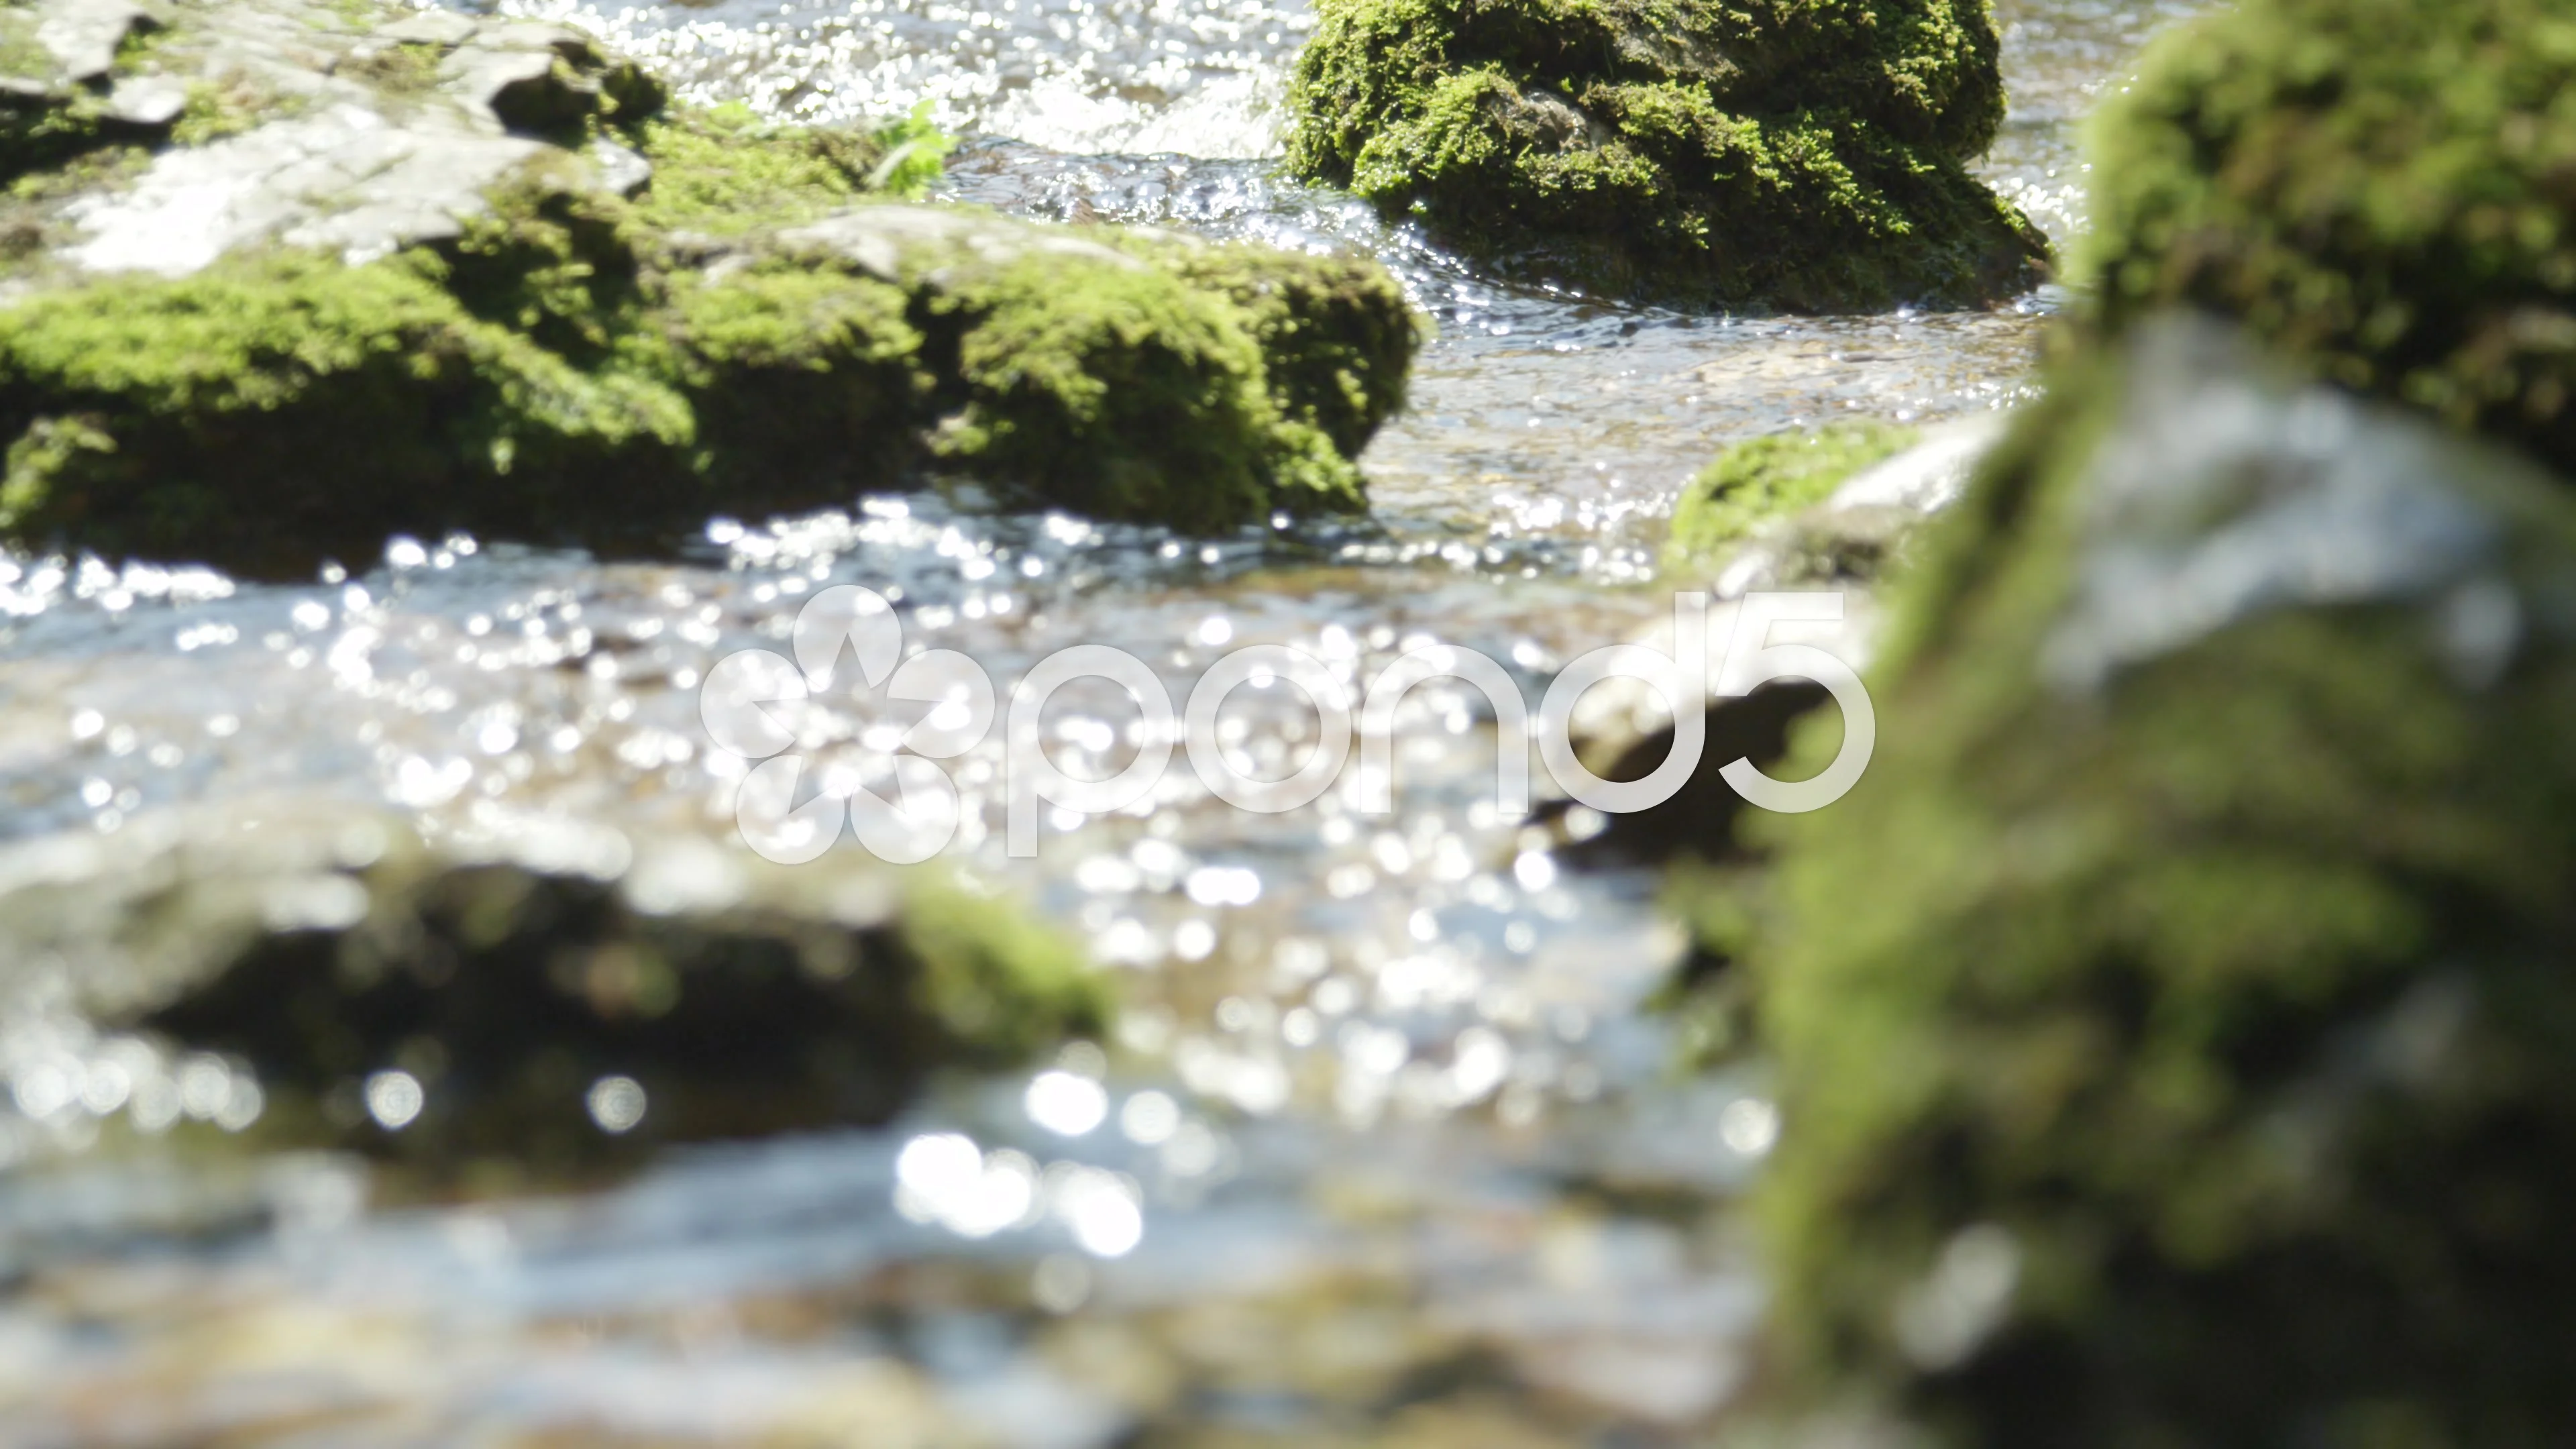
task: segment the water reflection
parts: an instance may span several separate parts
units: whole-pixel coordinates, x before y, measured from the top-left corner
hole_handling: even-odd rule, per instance
[[[1643,876],[1568,870],[1561,852],[1603,824],[1586,810],[1534,822],[1495,807],[1490,716],[1471,692],[1432,681],[1398,714],[1394,813],[1364,813],[1354,777],[1288,816],[1235,812],[1176,770],[1147,812],[1049,822],[1035,863],[1002,855],[997,744],[955,762],[967,869],[1026,889],[1117,975],[1128,1003],[1112,1041],[998,1080],[952,1082],[890,1126],[671,1153],[631,1183],[578,1198],[367,1209],[364,1173],[328,1158],[178,1159],[144,1149],[185,1122],[247,1127],[264,1101],[242,1064],[95,1031],[64,1005],[59,962],[0,962],[0,1267],[0,1409],[27,1443],[637,1441],[1092,1444],[1226,1435],[1296,1441],[1366,1425],[1416,1444],[1660,1442],[1693,1434],[1736,1392],[1759,1294],[1727,1203],[1780,1128],[1758,1079],[1671,1080],[1665,1026],[1639,1008],[1682,950]],[[922,99],[980,137],[950,180],[956,196],[1040,217],[1134,221],[1380,255],[1439,324],[1407,412],[1368,453],[1375,521],[1194,539],[1055,516],[982,518],[920,492],[792,520],[718,519],[683,561],[616,565],[462,538],[403,541],[300,586],[243,585],[201,569],[0,555],[0,893],[37,889],[67,841],[124,839],[181,805],[236,812],[395,804],[435,832],[588,822],[669,850],[615,870],[638,899],[701,900],[743,764],[705,739],[694,693],[717,658],[778,643],[811,592],[859,582],[898,603],[907,647],[961,649],[1003,681],[1066,643],[1113,641],[1149,662],[1178,698],[1219,653],[1258,643],[1307,650],[1347,685],[1433,643],[1478,649],[1534,693],[1563,661],[1652,623],[1655,545],[1674,490],[1726,438],[1854,412],[1927,419],[2011,402],[2053,293],[1989,313],[1814,319],[1679,317],[1483,278],[1351,203],[1276,180],[1273,102],[1304,8],[1170,3],[715,5],[608,13],[510,3],[513,12],[576,15],[665,59],[693,93],[814,117],[875,115]],[[1988,171],[2062,238],[2081,215],[2070,125],[2146,29],[2179,7],[2088,0],[2004,3],[2015,113]],[[1280,686],[1235,690],[1219,734],[1238,770],[1283,774],[1310,744],[1312,710]],[[1123,701],[1066,690],[1046,723],[1059,764],[1115,768],[1135,746]],[[834,698],[803,719],[814,758],[877,785],[886,714]],[[602,1133],[649,1132],[657,1106],[631,1077],[583,1077],[582,1108]],[[396,1132],[422,1110],[422,1084],[392,1067],[367,1080],[365,1111]]]

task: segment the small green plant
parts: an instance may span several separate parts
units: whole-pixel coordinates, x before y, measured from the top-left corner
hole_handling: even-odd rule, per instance
[[[872,137],[884,153],[868,173],[869,188],[905,198],[918,198],[943,177],[945,157],[955,148],[955,139],[940,131],[931,118],[931,103],[926,99],[916,104],[907,116],[880,127]]]

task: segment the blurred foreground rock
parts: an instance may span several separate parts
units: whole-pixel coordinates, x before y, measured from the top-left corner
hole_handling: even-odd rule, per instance
[[[1934,539],[1872,681],[1883,732],[1871,771],[1841,805],[1764,830],[1781,857],[1749,955],[1786,1121],[1759,1203],[1777,1253],[1777,1324],[1788,1360],[1822,1396],[1873,1400],[1914,1415],[1940,1442],[1997,1449],[2116,1445],[2543,1446],[2576,1424],[2576,1245],[2563,1226],[2576,1209],[2576,780],[2576,514],[2559,479],[2397,412],[2279,378],[2211,323],[2143,323],[2120,354],[2063,367]]]
[[[2570,226],[2569,156],[2576,153],[2576,12],[2549,0],[2254,0],[2208,10],[2149,50],[2135,82],[2106,95],[2091,147],[2094,225],[2079,262],[2096,287],[2096,316],[2110,333],[2170,306],[2195,306],[2235,318],[2270,349],[2337,384],[2423,409],[2453,425],[2514,443],[2559,471],[2576,470],[2576,226]]]

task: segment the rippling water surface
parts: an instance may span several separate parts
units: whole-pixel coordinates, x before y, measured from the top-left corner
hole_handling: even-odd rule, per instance
[[[22,1443],[798,1442],[1076,1446],[1129,1442],[1664,1443],[1724,1422],[1760,1293],[1728,1203],[1777,1130],[1755,1077],[1674,1080],[1663,1026],[1639,1007],[1682,951],[1644,876],[1559,868],[1568,827],[1499,817],[1485,716],[1433,686],[1401,718],[1396,812],[1364,818],[1343,791],[1288,816],[1235,812],[1175,769],[1152,811],[1050,828],[1037,861],[1005,860],[991,748],[963,761],[968,869],[1029,894],[1111,964],[1128,1004],[1110,1053],[1080,1047],[1042,1074],[949,1085],[893,1127],[677,1153],[628,1186],[568,1199],[370,1211],[357,1169],[321,1158],[190,1166],[84,1148],[102,1118],[202,1083],[49,1007],[40,962],[0,966],[0,1416]],[[2051,294],[1981,313],[1812,320],[1682,316],[1509,287],[1272,170],[1283,71],[1312,24],[1302,5],[1007,2],[720,3],[636,10],[512,5],[582,22],[658,59],[692,95],[820,119],[877,115],[922,101],[975,140],[951,168],[953,195],[1036,217],[1132,221],[1380,256],[1438,323],[1406,412],[1366,456],[1378,517],[1367,529],[1190,540],[1053,518],[973,518],[916,494],[786,523],[718,524],[685,562],[621,566],[467,540],[424,541],[302,587],[240,583],[206,572],[0,555],[0,845],[124,829],[197,805],[248,815],[318,798],[400,806],[445,829],[563,814],[639,832],[720,835],[739,765],[705,747],[695,689],[716,658],[777,641],[804,594],[840,582],[898,593],[906,643],[965,650],[1002,681],[1067,643],[1115,642],[1150,662],[1180,699],[1210,660],[1250,642],[1298,645],[1353,682],[1431,640],[1483,650],[1536,691],[1562,661],[1654,622],[1653,551],[1676,487],[1725,440],[1852,412],[1924,420],[2012,402]],[[2013,115],[1987,171],[2063,241],[2081,221],[2075,122],[2173,3],[2004,0]],[[1295,762],[1311,723],[1292,689],[1238,690],[1223,738],[1264,774]],[[1049,727],[1065,752],[1117,764],[1123,713],[1073,691]],[[823,763],[868,771],[868,708],[853,704],[815,736]]]

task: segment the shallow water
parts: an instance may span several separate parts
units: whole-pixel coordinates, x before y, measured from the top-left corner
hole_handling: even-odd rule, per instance
[[[1031,1097],[1031,1074],[948,1085],[895,1126],[677,1153],[630,1185],[571,1199],[369,1211],[359,1170],[329,1158],[180,1166],[146,1151],[88,1149],[105,1117],[120,1140],[145,1094],[100,1086],[176,1070],[49,1007],[36,963],[0,970],[0,1163],[0,1415],[20,1443],[858,1442],[1082,1446],[1120,1441],[1667,1442],[1724,1421],[1760,1293],[1728,1200],[1768,1148],[1775,1125],[1755,1077],[1674,1080],[1664,1026],[1638,1008],[1683,949],[1643,875],[1560,868],[1567,826],[1502,818],[1493,807],[1490,720],[1433,685],[1402,716],[1395,813],[1367,819],[1344,789],[1286,816],[1235,812],[1175,769],[1152,812],[1049,827],[1038,860],[1004,858],[993,743],[963,761],[968,869],[1032,897],[1109,961],[1129,1002],[1110,1056],[1075,1050]],[[251,814],[318,797],[398,806],[447,829],[563,814],[636,832],[721,835],[737,765],[707,748],[695,689],[717,658],[777,641],[803,596],[833,582],[897,591],[907,643],[965,650],[1002,681],[1064,644],[1113,642],[1148,660],[1179,700],[1214,657],[1251,642],[1297,644],[1354,682],[1429,640],[1480,649],[1536,691],[1562,661],[1655,622],[1654,547],[1677,486],[1725,440],[1851,412],[1927,420],[2012,402],[2054,293],[1982,313],[1825,319],[1691,318],[1481,278],[1351,203],[1273,177],[1275,97],[1309,19],[1302,7],[1015,2],[995,14],[917,3],[521,11],[575,17],[661,59],[693,94],[819,118],[878,114],[920,101],[979,139],[952,164],[951,194],[1033,216],[1132,221],[1379,255],[1438,322],[1407,411],[1365,457],[1378,515],[1371,527],[1194,540],[1052,518],[978,519],[916,494],[780,525],[717,525],[690,559],[651,566],[437,540],[309,586],[242,584],[206,572],[0,556],[0,847],[208,804]],[[2062,240],[2081,222],[2074,122],[2171,4],[2017,0],[2002,5],[2014,114],[1987,170]],[[1226,738],[1265,773],[1293,762],[1311,718],[1290,689],[1238,690]],[[1077,693],[1049,724],[1068,750],[1116,764],[1123,713]],[[866,775],[868,704],[824,712],[814,756]],[[971,1172],[924,1175],[947,1133],[972,1139]]]

